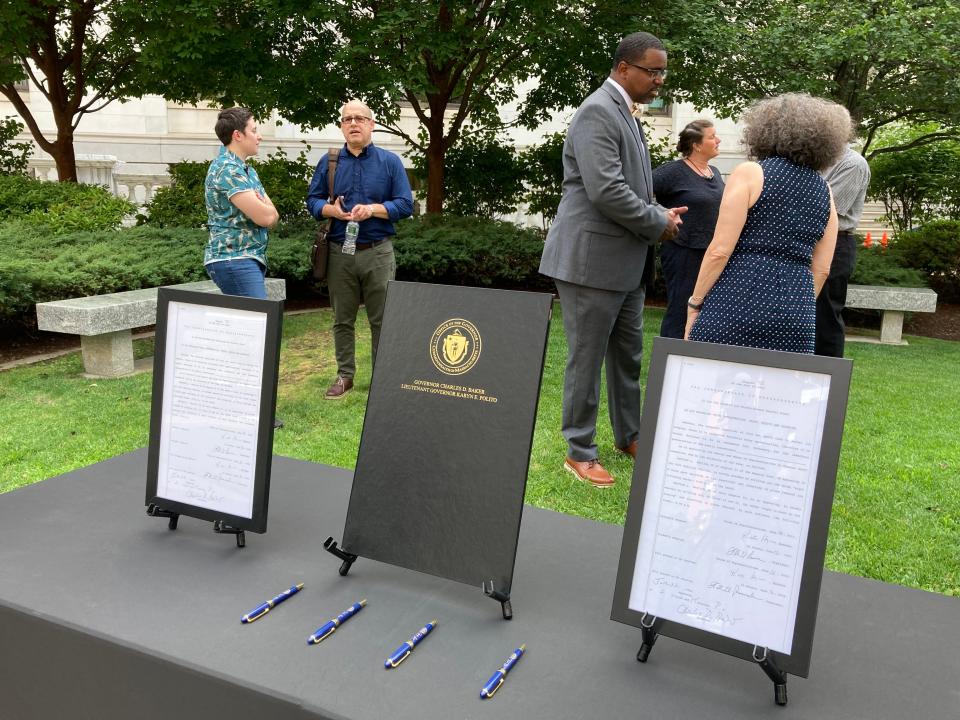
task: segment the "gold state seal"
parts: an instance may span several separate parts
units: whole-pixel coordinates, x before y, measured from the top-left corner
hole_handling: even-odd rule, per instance
[[[460,318],[453,318],[442,323],[433,334],[430,345],[431,360],[437,369],[448,375],[460,375],[468,371],[476,364],[481,352],[481,337],[476,327],[468,321]]]

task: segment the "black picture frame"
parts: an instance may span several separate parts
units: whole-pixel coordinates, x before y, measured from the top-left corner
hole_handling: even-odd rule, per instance
[[[157,316],[145,503],[164,511],[216,522],[238,529],[259,533],[266,533],[271,468],[275,409],[279,370],[280,345],[282,332],[283,300],[264,300],[244,297],[159,288],[157,302]],[[164,402],[166,383],[172,380],[173,369],[168,365],[168,349],[175,353],[177,347],[170,345],[170,325],[171,309],[176,303],[186,308],[209,308],[250,313],[253,318],[262,317],[262,351],[255,452],[247,463],[253,469],[253,481],[250,517],[159,495],[162,430],[165,416],[169,411]],[[229,384],[229,367],[216,368],[221,386]],[[198,403],[204,405],[204,397],[199,397]]]
[[[829,389],[824,416],[797,602],[790,653],[766,651],[781,671],[808,677],[823,567],[852,368],[852,362],[844,359],[672,339],[657,337],[655,341],[650,364],[634,473],[625,524],[611,614],[611,620],[642,628],[649,627],[653,617],[629,605],[640,549],[642,526],[668,362],[671,357],[678,357],[712,360],[755,368],[773,368],[829,376]],[[757,645],[675,621],[657,618],[657,633],[749,661],[759,662]]]
[[[488,595],[505,603],[510,594],[552,307],[551,294],[404,282],[389,283],[383,323],[344,530],[342,550],[351,556],[361,556],[483,588]],[[451,360],[447,350],[463,350],[463,355]]]

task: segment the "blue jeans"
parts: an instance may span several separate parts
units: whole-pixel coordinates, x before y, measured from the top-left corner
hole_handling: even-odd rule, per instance
[[[251,258],[240,258],[236,259],[214,262],[205,266],[208,275],[220,289],[223,294],[249,297],[261,299],[266,299],[267,295],[264,280],[266,269],[261,263]]]

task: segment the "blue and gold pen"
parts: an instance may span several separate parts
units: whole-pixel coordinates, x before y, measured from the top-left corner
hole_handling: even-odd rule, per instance
[[[490,698],[494,695],[503,683],[507,674],[525,652],[525,643],[513,652],[501,668],[495,672],[485,685],[480,692],[480,699]]]
[[[326,623],[312,634],[307,640],[307,644],[317,644],[334,632],[340,625],[364,608],[367,600],[363,599],[354,604],[335,618]]]
[[[384,664],[386,669],[395,668],[409,656],[412,651],[436,626],[438,622],[437,619],[433,619],[402,645],[386,660]]]
[[[273,608],[301,590],[304,586],[304,583],[298,583],[278,595],[271,600],[265,602],[241,618],[241,623],[251,623],[263,616]]]

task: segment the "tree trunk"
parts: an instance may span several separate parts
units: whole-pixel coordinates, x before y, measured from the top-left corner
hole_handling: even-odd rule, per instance
[[[443,209],[444,193],[444,166],[446,147],[443,124],[444,113],[432,107],[433,112],[428,124],[429,143],[426,150],[427,162],[427,198],[426,213],[441,213]]]
[[[428,168],[426,213],[440,213],[443,209],[444,191],[443,187],[444,165],[444,154],[442,144],[431,142],[427,150],[427,162]]]
[[[56,141],[53,146],[52,156],[55,161],[59,182],[78,182],[75,149],[73,143],[73,134],[72,129],[65,133],[59,132]]]

